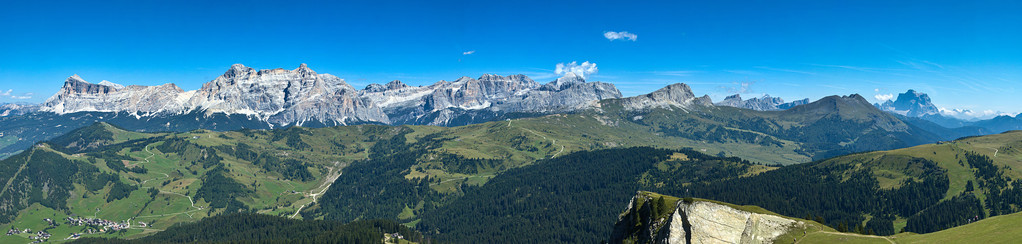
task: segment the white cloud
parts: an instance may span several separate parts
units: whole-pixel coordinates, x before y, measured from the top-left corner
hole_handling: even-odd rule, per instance
[[[722,86],[718,87],[726,91],[727,93],[732,94],[746,94],[753,93],[751,86],[757,82],[753,81],[749,81],[747,82],[733,82],[731,83],[735,86]]]
[[[463,52],[463,55],[470,55],[475,53],[477,51],[473,50],[469,50],[471,51],[467,51]]]
[[[30,99],[33,97],[34,93],[28,92],[30,93],[25,93],[19,96],[10,95],[12,96],[9,96],[13,99],[18,99],[22,100],[26,99]],[[11,90],[10,90],[6,93],[10,93]]]
[[[968,109],[950,108],[940,107],[939,110],[941,114],[962,119],[986,119],[991,118],[996,116],[1007,115],[1012,115],[1006,112],[990,110],[975,111]]]
[[[672,76],[685,77],[690,76],[694,73],[697,73],[697,71],[679,70],[675,71],[657,71],[649,72],[656,75]]]
[[[594,74],[598,72],[597,64],[586,61],[580,64],[574,61],[567,64],[562,63],[558,63],[556,66],[555,73],[559,75],[563,75],[570,72],[575,74],[583,78],[587,78],[589,74]]]
[[[611,41],[622,39],[624,40],[635,41],[637,40],[637,35],[626,31],[616,32],[611,31],[608,31],[604,32],[604,37]]]
[[[873,97],[882,102],[890,100],[894,98],[894,95],[892,94],[877,94]]]
[[[10,96],[13,90],[14,89],[10,89],[5,92],[3,93],[0,93],[0,96]]]

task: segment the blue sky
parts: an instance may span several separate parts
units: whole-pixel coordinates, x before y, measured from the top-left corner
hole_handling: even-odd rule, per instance
[[[107,80],[122,84],[155,85],[172,82],[189,91],[223,73],[231,64],[240,63],[259,69],[294,68],[304,62],[317,72],[337,75],[356,87],[398,79],[417,86],[465,76],[525,74],[541,82],[553,80],[557,63],[591,62],[599,69],[588,79],[614,83],[627,96],[647,93],[674,82],[688,83],[697,95],[708,94],[716,101],[736,91],[746,98],[768,94],[789,100],[858,93],[873,101],[911,89],[927,93],[940,108],[973,110],[973,116],[1022,112],[1022,99],[1017,95],[1022,79],[1022,3],[1015,1],[745,1],[546,1],[524,2],[472,1],[436,1],[418,2],[384,1],[295,2],[221,1],[75,1],[61,2],[13,1],[0,10],[0,102],[41,102],[57,91],[68,76],[76,73],[92,83]],[[608,39],[606,32],[630,32],[635,38]]]

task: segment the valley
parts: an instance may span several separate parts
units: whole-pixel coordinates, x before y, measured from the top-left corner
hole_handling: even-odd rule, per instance
[[[344,222],[368,219],[393,219],[430,234],[431,238],[450,241],[493,240],[501,235],[472,227],[499,222],[486,216],[500,213],[505,235],[525,230],[536,242],[597,242],[608,237],[614,212],[611,205],[565,204],[583,199],[623,202],[638,189],[759,206],[793,216],[816,216],[836,230],[866,233],[929,232],[957,226],[962,222],[934,222],[919,215],[924,208],[977,203],[982,217],[1017,212],[1019,205],[1015,181],[1022,159],[1017,148],[1022,137],[1018,132],[968,138],[887,151],[865,152],[810,162],[806,155],[836,153],[817,146],[829,141],[813,142],[789,131],[810,132],[822,123],[793,116],[804,112],[834,118],[829,123],[863,124],[859,114],[844,112],[855,104],[855,97],[835,97],[804,105],[797,110],[766,112],[694,105],[624,109],[620,100],[603,101],[599,110],[483,123],[457,127],[358,125],[317,128],[291,127],[283,129],[225,131],[197,130],[181,133],[146,133],[129,131],[107,123],[97,123],[58,137],[4,160],[6,186],[0,196],[9,210],[3,217],[11,221],[1,227],[43,229],[52,236],[63,238],[82,232],[87,237],[140,238],[173,226],[238,211],[302,219],[320,219]],[[101,233],[102,228],[61,225],[49,226],[44,219],[62,220],[79,216],[129,224],[127,229]],[[537,233],[528,225],[575,225],[550,236]],[[863,127],[881,131],[897,122]],[[52,165],[70,170],[59,174],[42,165]],[[906,193],[921,197],[908,200],[895,200]],[[25,235],[10,235],[5,240],[27,240]],[[684,134],[705,129],[719,134]],[[556,211],[559,218],[543,219],[550,211]],[[501,193],[516,197],[498,203]],[[853,192],[860,203],[849,202]],[[561,189],[557,191],[528,192],[542,189]],[[865,142],[868,133],[854,141]],[[591,215],[586,219],[570,213]],[[876,200],[880,205],[862,205]],[[760,121],[752,124],[736,121]]]

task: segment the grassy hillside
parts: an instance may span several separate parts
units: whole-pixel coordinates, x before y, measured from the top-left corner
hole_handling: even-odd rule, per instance
[[[1015,243],[1022,238],[1022,231],[1018,231],[1018,226],[1022,225],[1022,213],[1016,213],[1007,215],[997,216],[982,220],[969,224],[936,232],[925,234],[915,234],[909,233],[897,235],[891,238],[893,240],[898,243],[938,243],[938,242],[951,243]]]
[[[992,217],[964,225],[928,234],[903,233],[892,236],[886,236],[864,235],[826,231],[809,232],[806,236],[799,239],[798,243],[812,244],[818,243],[934,243],[1017,243],[1022,236],[1022,232],[1018,231],[1018,227],[1022,222],[1022,212],[1012,214]]]
[[[1002,134],[969,138],[896,150],[861,153],[837,157],[812,163],[787,167],[750,177],[692,187],[692,195],[742,204],[753,204],[772,209],[786,215],[822,217],[828,225],[840,230],[866,233],[872,229],[875,233],[889,235],[903,231],[920,232],[932,232],[964,224],[974,217],[980,218],[1022,211],[1022,182],[1018,181],[1018,153],[1011,150],[1022,140],[1022,132],[1009,132]],[[772,192],[768,196],[761,192]]]
[[[98,124],[75,132],[74,140],[40,144],[25,152],[0,162],[0,181],[7,183],[0,195],[5,211],[0,217],[5,219],[1,228],[47,230],[57,241],[71,234],[105,229],[101,226],[72,226],[65,221],[69,217],[93,218],[119,222],[131,222],[132,228],[111,235],[128,238],[160,231],[177,223],[194,221],[206,217],[234,211],[248,211],[281,216],[291,216],[325,190],[344,166],[355,160],[365,157],[364,148],[373,141],[370,137],[385,134],[390,127],[362,126],[328,128],[317,131],[318,138],[306,138],[312,133],[302,128],[273,131],[247,131],[221,132],[199,131],[171,134],[146,134],[124,131],[105,124]],[[16,241],[29,235],[0,236],[0,241]],[[44,219],[53,219],[56,224],[47,223]]]

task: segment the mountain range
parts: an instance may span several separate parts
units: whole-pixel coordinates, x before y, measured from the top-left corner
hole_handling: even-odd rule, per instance
[[[399,81],[393,81],[384,85],[372,84],[361,90],[356,89],[334,75],[317,73],[304,64],[293,70],[278,69],[258,70],[236,63],[222,75],[193,91],[185,91],[171,83],[158,86],[124,86],[105,81],[97,84],[90,83],[75,75],[68,78],[59,92],[42,104],[40,111],[61,114],[85,112],[103,112],[126,113],[136,117],[172,116],[196,112],[207,114],[243,115],[267,122],[270,127],[302,126],[307,124],[342,125],[365,123],[399,124],[458,125],[485,121],[507,113],[523,112],[530,113],[547,113],[573,111],[603,99],[621,97],[620,93],[612,84],[597,82],[586,83],[584,79],[571,73],[566,76],[542,85],[523,75],[502,76],[484,75],[478,79],[462,77],[454,81],[441,81],[429,86],[421,87],[408,86]]]
[[[372,84],[359,91],[338,77],[328,74],[318,74],[303,63],[295,70],[275,69],[258,70],[236,63],[220,76],[206,83],[199,90],[185,91],[172,83],[157,86],[121,85],[107,81],[91,83],[76,75],[67,78],[59,91],[40,105],[4,104],[0,109],[0,158],[27,148],[34,143],[101,121],[109,122],[128,129],[140,131],[187,131],[197,129],[227,130],[248,129],[265,129],[294,126],[317,127],[358,124],[404,124],[454,126],[506,119],[576,111],[592,107],[599,100],[622,97],[612,83],[590,82],[572,73],[543,85],[523,75],[500,76],[487,74],[476,79],[464,77],[451,81],[441,81],[429,86],[409,86],[395,80],[384,85]]]
[[[927,94],[915,91],[910,89],[904,93],[899,93],[896,99],[873,104],[882,110],[907,118],[905,120],[921,127],[928,128],[932,131],[955,138],[963,136],[981,135],[1005,132],[1005,131],[1022,129],[1022,114],[1013,116],[1005,115],[1000,115],[990,119],[970,121],[960,119],[949,116],[943,115],[939,109],[932,103],[930,98]]]
[[[786,102],[779,98],[767,96],[744,100],[737,94],[715,103],[707,96],[696,97],[686,84],[674,84],[648,94],[624,98],[612,83],[590,82],[571,72],[545,84],[537,82],[524,75],[501,76],[488,74],[477,78],[462,77],[452,81],[442,81],[426,86],[410,86],[397,80],[384,84],[371,84],[359,90],[334,75],[317,73],[304,64],[295,69],[256,69],[236,63],[221,75],[196,90],[186,91],[173,84],[155,86],[121,85],[107,81],[91,83],[76,75],[67,78],[61,90],[40,105],[8,104],[0,106],[0,158],[11,155],[40,141],[49,139],[96,122],[106,122],[134,131],[165,131],[267,129],[295,126],[310,127],[363,124],[459,126],[484,122],[562,113],[577,113],[590,110],[606,111],[604,100],[621,106],[626,114],[620,114],[644,123],[637,113],[655,108],[680,108],[685,111],[703,111],[696,121],[716,123],[722,135],[697,133],[701,129],[709,129],[705,123],[690,124],[688,131],[667,130],[667,134],[680,133],[691,139],[723,142],[736,140],[729,137],[752,131],[771,136],[743,135],[746,142],[769,138],[802,142],[818,141],[835,153],[892,148],[966,136],[988,134],[1022,127],[1021,118],[1004,116],[985,121],[967,122],[939,115],[927,95],[913,91],[899,95],[897,100],[871,106],[858,95],[843,99],[823,98],[806,108],[796,109],[811,104],[808,99]],[[816,121],[862,121],[859,131],[844,135],[834,134],[812,138],[800,136],[782,124],[791,122],[825,131],[836,125]],[[857,141],[867,127],[905,134],[888,137],[901,142],[856,149],[847,142]],[[742,115],[742,121],[718,111],[728,107],[740,108],[726,112]],[[874,106],[890,112],[890,116],[872,112]],[[660,130],[678,126],[674,124],[658,124]],[[836,117],[821,117],[831,112],[837,112]],[[836,148],[823,142],[845,145]],[[767,124],[749,121],[774,121]],[[803,151],[804,155],[821,155]]]
[[[623,98],[611,84],[585,81],[573,73],[542,85],[522,75],[502,76],[490,75],[415,87],[396,81],[356,90],[334,76],[314,73],[304,66],[294,70],[255,70],[239,65],[195,91],[184,91],[171,84],[159,86],[123,86],[108,82],[93,84],[73,75],[58,94],[40,106],[6,105],[10,115],[0,117],[4,148],[25,148],[0,161],[0,182],[7,182],[0,194],[0,227],[43,229],[57,237],[85,231],[63,220],[79,217],[147,224],[121,233],[127,238],[142,237],[156,229],[169,230],[181,223],[239,212],[344,222],[384,219],[410,227],[440,241],[462,242],[591,243],[606,239],[624,219],[617,213],[637,189],[759,206],[790,216],[805,217],[835,230],[892,234],[902,230],[925,233],[960,225],[962,217],[987,211],[987,216],[1019,211],[1022,184],[1012,168],[1018,165],[1020,136],[1017,132],[948,141],[947,129],[921,118],[883,111],[860,95],[830,96],[782,110],[779,99],[756,99],[773,105],[744,108],[714,104],[709,96],[696,96],[688,85],[678,82],[644,95]],[[637,204],[636,211],[622,229],[624,240],[664,226],[638,220],[660,219],[666,208],[649,215]],[[30,233],[0,237],[0,242],[28,240]],[[699,206],[685,206],[682,212],[701,211]],[[419,126],[436,122],[462,126]],[[929,209],[961,209],[947,214]],[[100,233],[89,237],[114,237],[118,234]],[[61,219],[58,227],[44,219]],[[678,221],[695,220],[682,215]]]
[[[785,103],[783,99],[778,97],[772,97],[768,95],[764,95],[759,98],[753,98],[746,100],[742,100],[740,94],[734,94],[715,104],[718,106],[728,106],[762,111],[785,110],[800,105],[806,104],[810,102],[809,99],[803,99]]]

